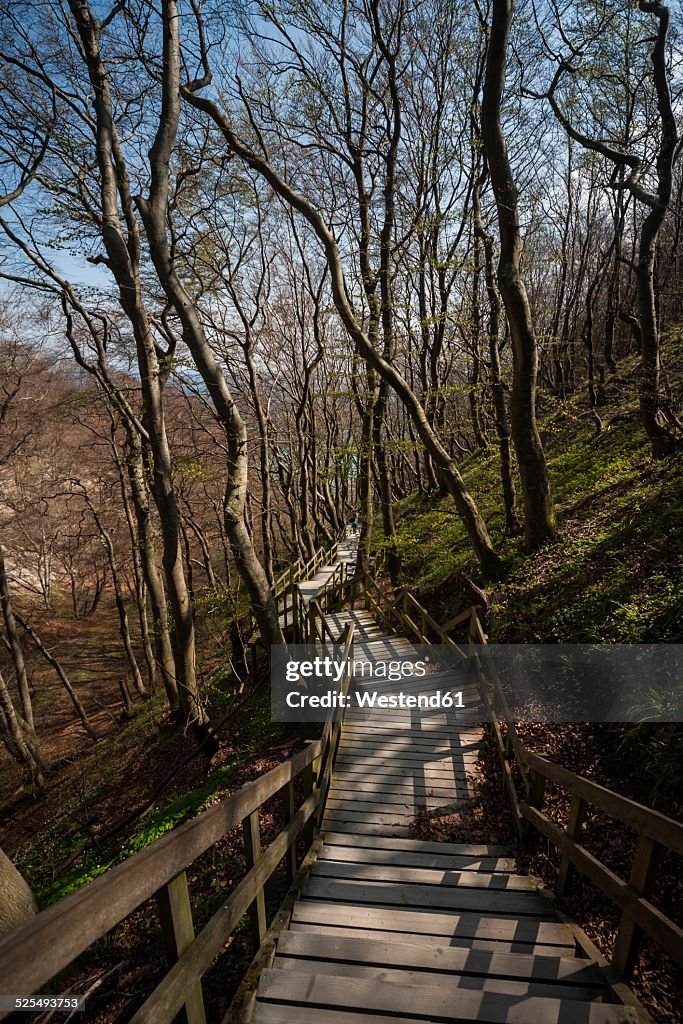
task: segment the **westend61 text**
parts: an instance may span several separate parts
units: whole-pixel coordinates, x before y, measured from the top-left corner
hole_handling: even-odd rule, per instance
[[[328,691],[322,694],[306,694],[299,691],[290,691],[285,698],[289,708],[333,708],[346,709],[352,706],[356,706],[367,709],[378,708],[382,709],[395,708],[445,710],[464,707],[463,692],[437,691],[429,695],[417,695],[400,692],[396,694],[379,694],[375,692],[356,692],[345,695],[335,691]]]

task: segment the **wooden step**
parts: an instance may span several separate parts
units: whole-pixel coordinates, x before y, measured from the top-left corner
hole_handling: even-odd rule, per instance
[[[384,797],[391,801],[409,798],[418,799],[434,799],[446,802],[454,796],[454,789],[452,781],[445,785],[427,784],[412,776],[399,777],[364,775],[356,774],[351,781],[333,778],[332,786],[329,793],[329,797],[347,795],[350,799],[361,801],[367,799],[375,800]],[[458,785],[458,793],[466,792],[468,788],[467,781],[463,776],[462,785]]]
[[[312,925],[302,922],[290,924],[290,931],[312,935],[323,935],[353,939],[371,939],[387,940],[396,945],[418,945],[433,949],[435,942],[447,943],[449,948],[470,949],[499,954],[525,954],[555,958],[576,959],[576,948],[574,942],[569,946],[563,946],[541,943],[516,942],[511,940],[476,938],[460,938],[457,934],[449,939],[436,937],[430,933],[416,932],[389,932],[378,930],[369,932],[367,928],[359,927],[343,927],[332,924],[318,924]]]
[[[436,798],[393,795],[393,798],[382,795],[373,796],[360,794],[364,798],[355,799],[352,791],[332,790],[326,803],[326,811],[339,813],[342,809],[365,814],[378,812],[401,813],[409,814],[412,818],[428,809],[433,812],[440,811],[448,813],[467,803],[471,795],[463,787],[458,796],[452,794],[446,797]]]
[[[278,956],[271,965],[277,970],[302,972],[336,977],[374,979],[401,985],[438,987],[444,994],[449,993],[453,999],[457,1000],[462,989],[501,993],[521,998],[532,996],[549,997],[558,1000],[605,1001],[609,991],[601,984],[591,986],[566,985],[537,980],[533,976],[525,978],[497,977],[486,973],[474,975],[468,972],[441,973],[428,970],[414,971],[399,963],[392,966],[375,966],[360,962],[331,962],[323,958]],[[479,951],[479,956],[487,956]]]
[[[321,857],[311,869],[311,876],[345,879],[392,882],[408,885],[429,885],[444,888],[461,887],[489,892],[500,891],[537,892],[537,886],[534,880],[528,876],[502,873],[496,874],[472,871],[459,871],[434,869],[419,867],[405,867],[394,865],[379,865],[364,863],[353,863],[324,860]]]
[[[327,809],[324,816],[324,827],[335,827],[339,824],[348,823],[352,824],[397,825],[408,827],[416,817],[415,813],[407,809],[401,810],[394,810],[387,808],[383,810],[375,810],[371,808],[365,810]]]
[[[591,960],[521,954],[492,954],[478,950],[458,948],[437,944],[430,946],[402,944],[397,955],[395,943],[374,939],[348,939],[343,934],[315,936],[305,932],[284,932],[278,941],[277,954],[282,957],[325,960],[331,963],[355,963],[377,967],[395,967],[446,975],[461,974],[473,977],[528,979],[583,988],[601,989],[605,987],[603,972]]]
[[[485,981],[477,992],[458,987],[456,999],[450,987],[442,983],[437,986],[417,985],[392,980],[357,978],[350,985],[347,978],[294,971],[268,969],[263,972],[257,1001],[321,1007],[325,1013],[323,1020],[327,1024],[330,1010],[363,1011],[367,1016],[373,1013],[401,1015],[418,1020],[434,1022],[477,1022],[481,1024],[587,1024],[628,1024],[637,1020],[636,1012],[629,1008],[601,1003],[592,1003],[533,996],[521,997],[490,990]]]
[[[410,827],[406,824],[399,825],[383,824],[355,821],[343,821],[337,820],[331,821],[323,820],[323,830],[330,828],[339,833],[344,834],[348,837],[353,836],[359,836],[381,838],[387,837],[398,838],[406,840],[410,838]]]
[[[477,857],[435,853],[424,853],[401,850],[372,849],[360,847],[354,840],[349,839],[349,845],[323,845],[318,855],[318,861],[335,861],[349,863],[388,865],[429,869],[494,873],[510,873],[516,871],[516,864],[514,858]]]
[[[324,1019],[319,1008],[279,1003],[266,1003],[256,1002],[249,1024],[425,1024],[424,1018],[420,1019],[374,1014],[370,1016],[362,1012],[324,1009]]]
[[[426,910],[478,913],[499,917],[547,918],[553,913],[549,901],[535,892],[509,892],[497,890],[483,890],[414,884],[409,885],[387,882],[326,878],[310,876],[304,887],[303,894],[306,899],[383,907],[403,907]]]
[[[366,840],[361,836],[355,844],[358,848],[369,848],[379,850],[397,850],[414,853],[433,853],[441,855],[477,857],[512,857],[512,850],[507,846],[492,844],[463,844],[418,840],[411,840],[405,841],[389,839],[383,840]],[[336,835],[333,831],[325,834],[325,846],[332,846],[337,845],[348,846],[348,836]]]
[[[305,896],[294,908],[292,920],[300,923],[354,928],[410,934],[416,933],[449,938],[481,939],[522,944],[527,947],[536,945],[574,947],[574,939],[570,928],[556,920],[527,915],[498,915],[491,911],[457,911],[451,908],[402,905],[353,903],[312,898]]]

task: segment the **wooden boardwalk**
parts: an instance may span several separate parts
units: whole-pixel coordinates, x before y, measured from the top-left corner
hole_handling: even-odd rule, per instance
[[[578,951],[574,930],[555,913],[552,899],[527,876],[516,874],[512,852],[504,847],[423,842],[409,838],[411,821],[424,810],[455,808],[470,795],[482,734],[482,713],[474,687],[461,672],[440,676],[439,687],[463,689],[466,709],[444,711],[393,710],[380,713],[351,710],[346,715],[324,818],[322,846],[292,913],[289,929],[280,936],[272,966],[262,972],[252,1018],[254,1024],[380,1024],[477,1021],[504,1024],[616,1024],[649,1019],[640,1010],[618,1004],[600,966]],[[414,650],[408,640],[385,634],[366,611],[353,611],[327,616],[338,632],[351,617],[356,625],[355,657],[398,658]],[[316,580],[307,585],[307,598],[315,597]]]

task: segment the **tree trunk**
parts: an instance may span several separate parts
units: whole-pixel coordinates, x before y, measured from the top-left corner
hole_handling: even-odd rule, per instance
[[[266,160],[252,151],[239,140],[223,112],[210,100],[199,96],[191,89],[185,89],[184,94],[193,105],[207,113],[216,123],[231,148],[251,167],[265,178],[277,194],[303,215],[313,228],[325,251],[335,305],[343,324],[358,352],[396,393],[405,406],[444,486],[453,499],[485,577],[497,577],[502,571],[502,561],[493,548],[486,525],[466,487],[454,461],[429,423],[425,410],[405,379],[393,364],[383,359],[362,328],[350,305],[338,244],[323,218],[311,203],[287,183]]]
[[[538,367],[537,347],[526,289],[520,273],[521,243],[517,191],[512,175],[500,118],[500,111],[505,77],[508,39],[512,14],[512,0],[493,0],[493,13],[489,36],[482,104],[482,135],[497,206],[500,235],[500,254],[498,270],[498,283],[508,316],[513,352],[513,382],[510,406],[511,429],[521,478],[525,510],[525,535],[527,546],[532,549],[553,537],[556,523],[544,453],[536,421],[536,386]]]
[[[22,714],[30,729],[34,728],[32,705],[23,652],[16,628],[16,624],[12,608],[3,550],[0,545],[0,602],[13,664],[22,707]]]
[[[499,444],[501,481],[505,513],[506,531],[509,535],[515,535],[521,532],[522,526],[518,512],[513,470],[509,423],[505,393],[502,380],[499,346],[500,338],[501,302],[496,284],[493,266],[493,240],[486,230],[482,219],[480,198],[483,181],[483,176],[475,184],[473,191],[473,215],[475,235],[480,238],[484,249],[484,266],[485,280],[489,304],[489,350],[491,371],[491,384],[496,432]]]
[[[3,851],[0,848],[0,936],[7,934],[28,921],[38,913],[38,905],[28,884]]]
[[[143,299],[139,268],[140,244],[139,230],[131,195],[128,174],[117,135],[109,82],[100,51],[100,25],[86,0],[68,0],[81,42],[92,88],[102,211],[102,236],[107,252],[107,261],[117,283],[120,303],[130,322],[134,333],[145,412],[144,421],[153,458],[154,495],[158,510],[163,540],[162,559],[174,626],[173,643],[175,676],[181,706],[189,727],[201,731],[208,722],[200,699],[196,674],[195,641],[193,615],[184,572],[180,541],[180,521],[173,481],[171,456],[166,429],[163,401],[164,372],[159,363],[156,341]],[[124,235],[119,214],[119,199],[124,209],[126,227]]]
[[[157,565],[153,530],[141,440],[134,428],[126,423],[126,462],[136,523],[141,566],[150,602],[153,620],[152,628],[157,665],[160,670],[170,709],[173,715],[179,710],[179,698],[175,675],[174,654],[169,630],[167,604],[163,581]]]

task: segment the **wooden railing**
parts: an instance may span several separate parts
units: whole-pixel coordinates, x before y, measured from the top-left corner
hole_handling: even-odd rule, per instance
[[[345,562],[339,562],[326,582],[317,593],[314,606],[312,601],[306,602],[300,592],[299,583],[293,583],[284,590],[280,599],[280,613],[283,617],[283,630],[287,638],[297,643],[313,643],[320,630],[316,625],[316,614],[322,614],[323,609],[328,610],[330,603],[330,594],[337,594],[338,588],[347,580],[347,567]]]
[[[305,749],[108,872],[36,916],[33,920],[0,939],[0,992],[24,995],[36,993],[74,960],[152,896],[157,898],[169,965],[168,972],[133,1017],[130,1024],[166,1024],[183,1011],[188,1024],[206,1024],[201,980],[241,919],[248,912],[255,945],[260,946],[267,929],[264,887],[284,857],[290,882],[297,872],[296,841],[302,831],[309,847],[321,820],[341,730],[340,713],[328,715],[320,739],[308,743]],[[241,824],[247,873],[199,933],[195,936],[186,871],[190,864],[213,847],[220,839]],[[260,811],[265,802],[277,797],[282,799],[286,824],[265,850],[261,848]],[[341,639],[345,664],[352,664],[354,626],[349,623]],[[297,807],[295,780],[302,781],[301,804]],[[349,688],[350,673],[342,681],[343,693]],[[0,1020],[8,1014],[0,1010]]]
[[[276,579],[273,586],[273,593],[280,615],[284,609],[286,637],[293,624],[297,632],[299,628],[297,616],[302,607],[297,585],[316,572],[321,567],[335,560],[339,544],[347,533],[343,529],[331,546],[321,545],[309,560],[299,559]],[[244,662],[253,679],[257,680],[258,670],[259,648],[262,652],[266,650],[259,632],[245,647]],[[256,626],[256,619],[250,608],[247,618],[241,622],[241,629],[251,633]],[[269,656],[264,660],[269,664]]]
[[[546,839],[562,854],[556,891],[560,897],[567,892],[574,870],[586,877],[620,909],[621,915],[610,963],[618,975],[628,979],[635,965],[643,935],[648,935],[668,956],[683,964],[683,930],[650,901],[662,857],[667,851],[683,856],[683,824],[564,768],[525,747],[520,738],[500,680],[492,665],[474,654],[474,660],[511,800],[516,823],[520,833],[528,835],[532,829]],[[621,879],[580,843],[588,806],[600,809],[613,820],[626,824],[638,834],[628,881]],[[570,795],[571,802],[566,828],[560,828],[542,813],[547,782],[557,785]],[[488,640],[475,607],[463,615],[468,620],[470,645],[484,645]],[[506,729],[503,737],[499,712]],[[519,789],[514,778],[520,779]]]
[[[274,582],[273,593],[276,599],[295,583],[306,579],[310,574],[314,574],[321,566],[328,564],[335,559],[339,543],[346,536],[346,531],[342,530],[331,546],[322,545],[316,550],[311,558],[307,560],[300,557],[281,574]]]

